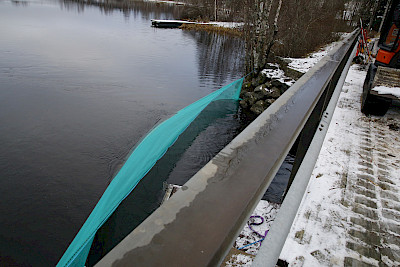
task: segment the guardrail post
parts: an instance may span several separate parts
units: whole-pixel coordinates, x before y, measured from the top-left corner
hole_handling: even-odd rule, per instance
[[[263,242],[254,261],[252,266],[257,267],[275,267],[288,235],[306,189],[311,175],[318,157],[322,145],[324,140],[339,97],[349,68],[351,63],[351,58],[347,57],[348,59],[345,64],[344,70],[340,77],[335,90],[334,90],[332,98],[328,105],[326,110],[320,123],[321,126],[316,133],[304,158],[304,162],[298,170],[292,186],[289,190],[275,219],[269,231],[267,236]],[[355,46],[352,52],[355,54],[356,48]]]
[[[284,199],[294,179],[308,149],[316,131],[322,118],[323,113],[326,109],[330,100],[341,75],[346,64],[349,58],[352,51],[350,49],[346,54],[344,58],[340,63],[329,81],[324,88],[324,92],[306,123],[300,135],[299,140],[297,147],[295,158],[288,184],[284,193],[283,199]]]

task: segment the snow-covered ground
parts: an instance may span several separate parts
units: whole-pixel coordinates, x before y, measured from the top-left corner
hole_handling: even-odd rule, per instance
[[[335,42],[325,46],[318,51],[311,54],[308,57],[304,58],[286,58],[286,60],[290,61],[289,66],[291,68],[300,72],[304,73],[308,71],[310,69],[326,55],[336,44],[336,42]]]
[[[366,70],[355,64],[350,69],[331,123],[312,176],[280,258],[287,261],[290,266],[377,266],[384,263],[388,266],[400,266],[400,203],[398,197],[400,182],[400,140],[399,136],[400,108],[394,105],[384,117],[367,117],[360,112],[360,98]]]
[[[280,204],[270,203],[267,201],[261,200],[244,228],[238,237],[234,245],[234,252],[229,254],[227,261],[223,264],[226,266],[250,266],[262,242],[263,238],[261,235],[265,235],[266,232],[270,227],[273,222],[280,207]],[[305,72],[311,68],[324,56],[332,49],[335,43],[328,45],[322,49],[316,52],[311,54],[306,58],[290,58],[291,64],[294,66],[300,66],[307,61],[307,64],[301,68],[296,68]],[[278,80],[291,86],[295,81],[287,77],[284,72],[280,69],[278,64],[268,63],[273,68],[263,70],[263,72],[267,77]],[[264,219],[260,225],[253,225],[261,221],[258,216],[260,216]]]
[[[234,253],[231,253],[229,259],[223,264],[226,266],[250,266],[267,232],[276,216],[276,212],[277,213],[281,205],[274,203],[270,203],[267,201],[261,200],[259,203],[235,242],[234,247]]]
[[[306,57],[304,58],[284,58],[289,61],[289,67],[300,72],[305,73],[310,69],[326,55],[330,52],[337,43],[338,42],[333,42],[323,47],[317,51],[312,53]],[[348,33],[341,33],[341,40],[345,38],[350,34]]]
[[[362,87],[366,74],[366,68],[359,65],[353,64],[350,69],[343,88],[331,123],[308,187],[280,258],[289,262],[289,266],[376,266],[380,261],[390,266],[400,266],[400,198],[399,194],[400,184],[400,139],[399,135],[400,121],[400,111],[399,104],[392,106],[384,117],[367,117],[360,112],[360,102]],[[262,200],[236,241],[235,246],[224,264],[226,266],[250,266],[259,248],[263,233],[269,229],[280,206]],[[291,59],[290,67],[305,73],[333,48],[333,43],[306,58],[300,59]],[[288,81],[281,70],[275,69],[268,72],[270,77]],[[258,216],[264,216],[264,223],[254,227],[253,222],[259,222]]]
[[[293,69],[302,73],[306,73],[310,69],[324,57],[336,44],[335,42],[325,46],[319,50],[311,54],[304,58],[285,58],[283,59],[289,62],[288,66]],[[280,69],[278,64],[268,63],[271,67],[262,71],[263,74],[270,78],[276,79],[283,83],[285,83],[290,86],[296,81],[286,76],[283,70]]]

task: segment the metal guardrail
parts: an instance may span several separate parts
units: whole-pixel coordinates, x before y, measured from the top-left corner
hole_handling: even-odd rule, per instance
[[[341,42],[313,68],[304,75],[287,91],[240,134],[163,205],[159,208],[101,260],[96,266],[216,266],[221,264],[247,220],[271,182],[293,144],[300,135],[300,145],[296,156],[295,171],[299,167],[323,114],[356,40],[357,33],[353,32],[351,36]]]
[[[299,167],[293,180],[292,185],[287,193],[285,198],[273,223],[269,230],[269,233],[263,242],[252,265],[252,266],[275,267],[290,230],[307,187],[327,132],[344,83],[353,58],[357,49],[355,46],[353,51],[342,73],[330,100],[328,105],[318,126],[318,130],[314,135],[311,143],[303,159],[303,163]]]

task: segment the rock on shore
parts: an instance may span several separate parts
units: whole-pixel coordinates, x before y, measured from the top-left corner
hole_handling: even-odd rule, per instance
[[[261,72],[257,76],[252,78],[248,81],[244,82],[242,89],[241,95],[241,99],[240,104],[243,109],[249,110],[254,113],[258,115],[262,113],[266,109],[278,98],[289,88],[289,85],[278,80],[274,78],[269,78],[265,73]]]

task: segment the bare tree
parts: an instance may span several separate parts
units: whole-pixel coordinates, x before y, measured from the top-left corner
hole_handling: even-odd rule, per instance
[[[374,4],[373,2],[373,7],[371,12],[369,21],[368,26],[368,30],[366,31],[370,32],[372,27],[373,21],[375,17],[376,12],[379,5],[379,0],[376,0]]]
[[[384,17],[385,18],[389,8],[391,4],[392,0],[388,0],[388,2],[386,4],[383,15],[382,20],[379,27],[378,32],[380,33],[382,29],[384,21]]]
[[[324,0],[313,1],[305,0],[247,0],[252,8],[249,15],[246,18],[247,54],[248,64],[247,71],[253,70],[257,73],[266,66],[267,61],[271,59],[272,54],[283,56],[301,56],[308,52],[312,51],[319,46],[334,39],[332,33],[338,30],[336,26],[340,23],[344,23],[343,14],[345,0],[330,1]]]
[[[279,0],[278,6],[276,12],[274,22],[274,29],[271,40],[270,41],[266,50],[265,55],[265,60],[268,60],[271,49],[273,45],[276,40],[276,38],[278,31],[278,21],[280,13],[280,11],[282,4],[282,0]]]
[[[255,70],[257,72],[264,67],[265,63],[266,63],[265,54],[268,36],[271,36],[270,30],[271,12],[272,6],[275,0],[248,0],[247,2],[251,8],[249,9],[250,14],[246,18],[245,34],[246,32],[248,66],[247,69],[249,71]]]

